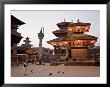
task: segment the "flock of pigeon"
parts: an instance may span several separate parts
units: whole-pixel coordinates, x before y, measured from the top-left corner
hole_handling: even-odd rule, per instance
[[[50,76],[54,73],[49,73],[49,77]],[[32,73],[33,73],[33,70],[29,71]],[[57,74],[58,72],[58,74],[62,72],[58,71]],[[64,74],[64,72],[61,73]],[[39,73],[40,73],[40,72],[39,71]]]
[[[49,77],[50,76],[54,73],[49,73]],[[58,75],[60,72],[61,71],[58,71]],[[65,73],[63,72],[62,72],[63,74]]]

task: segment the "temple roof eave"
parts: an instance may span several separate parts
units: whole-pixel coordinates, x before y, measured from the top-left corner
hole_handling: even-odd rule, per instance
[[[34,45],[28,44],[29,45],[25,44],[23,44],[20,46],[27,47],[33,46]]]
[[[11,16],[11,23],[14,24],[21,25],[26,24],[20,20],[12,15]]]
[[[50,44],[52,43],[56,43],[67,42],[71,42],[76,40],[67,40],[57,41],[51,40],[46,42],[49,44],[50,42]],[[91,40],[95,40],[96,42],[96,39],[89,39]],[[82,39],[77,39],[80,40]]]
[[[57,42],[66,41],[70,41],[81,40],[98,40],[96,39],[78,39],[70,40],[66,39],[64,40],[59,40],[61,41],[53,40],[47,41],[48,43],[51,42]]]
[[[87,26],[92,24],[89,23],[73,23],[69,24],[69,26]]]
[[[72,38],[74,37],[70,38],[57,38],[46,42],[57,42],[64,41],[68,41],[81,40],[97,40],[98,38],[97,37],[88,35],[88,37],[76,37]]]
[[[92,24],[90,23],[86,23],[80,22],[76,23],[70,22],[60,22],[62,23],[57,23],[58,28],[59,27],[68,26],[87,26]]]
[[[61,30],[57,30],[52,32],[53,33],[67,33],[67,30],[63,30],[65,29]]]

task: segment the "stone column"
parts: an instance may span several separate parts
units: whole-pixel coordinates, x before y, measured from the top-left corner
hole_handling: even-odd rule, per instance
[[[68,48],[66,48],[66,59],[68,56]]]
[[[55,45],[54,48],[54,56],[57,52],[56,46]]]
[[[42,54],[42,39],[39,39],[39,57],[41,60]]]
[[[39,64],[42,64],[42,59],[43,55],[42,57],[42,50],[43,52],[42,47],[42,40],[44,36],[44,28],[42,33],[42,28],[39,34],[38,32],[39,42]]]
[[[72,57],[71,53],[71,49],[69,47],[68,51],[68,55],[69,59]]]

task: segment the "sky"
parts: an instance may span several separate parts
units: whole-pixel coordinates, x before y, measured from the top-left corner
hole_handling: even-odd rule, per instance
[[[86,34],[98,37],[96,45],[100,45],[100,11],[98,10],[70,10],[71,11],[67,10],[63,11],[57,10],[56,11],[54,10],[50,11],[44,10],[39,11],[35,10],[29,10],[31,11],[27,10],[28,11],[22,10],[12,10],[11,13],[11,15],[15,16],[17,18],[26,23],[26,24],[23,25],[19,27],[18,32],[21,33],[22,37],[23,37],[20,42],[19,45],[24,44],[23,39],[24,41],[27,36],[29,37],[31,42],[30,44],[34,45],[32,46],[34,47],[38,47],[39,45],[38,33],[39,33],[43,25],[44,29],[44,37],[42,42],[42,46],[48,48],[52,48],[53,50],[53,47],[47,43],[47,41],[57,38],[52,32],[52,31],[59,30],[59,29],[56,24],[62,22],[64,22],[64,17],[67,22],[71,22],[72,19],[74,21],[72,22],[77,22],[78,18],[80,22],[89,23],[91,23],[90,30],[89,32],[85,33]]]

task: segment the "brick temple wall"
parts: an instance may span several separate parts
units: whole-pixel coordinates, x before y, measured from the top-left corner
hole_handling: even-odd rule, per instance
[[[71,55],[72,57],[70,58],[78,60],[83,59],[87,59],[87,49],[71,49]]]

